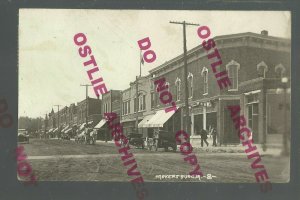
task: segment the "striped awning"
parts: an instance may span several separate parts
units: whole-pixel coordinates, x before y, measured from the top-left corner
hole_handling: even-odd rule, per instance
[[[164,123],[170,118],[172,117],[172,115],[176,112],[167,112],[166,114],[165,110],[161,110],[157,111],[155,115],[153,117],[152,116],[150,120],[145,123],[144,123],[142,127],[150,128],[151,127],[163,127]]]
[[[103,119],[93,128],[95,129],[99,129],[103,126],[104,126],[107,121],[104,119]]]

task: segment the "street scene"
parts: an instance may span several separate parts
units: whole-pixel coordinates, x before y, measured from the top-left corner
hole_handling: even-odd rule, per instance
[[[125,10],[121,11],[103,10],[34,10],[22,9],[20,13],[19,74],[19,121],[18,144],[23,146],[37,181],[111,181],[124,182],[130,180],[129,174],[139,173],[128,170],[132,165],[138,169],[145,182],[196,182],[231,183],[258,183],[255,173],[264,168],[266,179],[273,183],[287,183],[290,178],[291,94],[290,89],[291,64],[290,13],[281,11],[247,12],[208,11],[204,12],[180,11],[141,11]],[[249,20],[258,22],[244,26]],[[270,23],[270,19],[276,19],[276,24]],[[204,176],[191,176],[196,173]],[[228,20],[219,20],[218,16],[223,18]],[[239,15],[240,21],[234,20]]]
[[[56,181],[118,181],[128,181],[129,179],[123,166],[116,148],[113,143],[97,142],[94,146],[81,144],[77,144],[73,141],[61,140],[56,140],[34,139],[28,144],[24,144],[25,151],[39,181],[43,180]],[[182,159],[180,152],[164,152],[163,148],[156,152],[138,148],[132,148],[132,151],[138,164],[139,169],[143,175],[145,181],[158,182],[156,181],[171,182],[184,182],[188,181],[226,183],[249,183],[253,182],[253,175],[249,163],[242,148],[231,147],[214,149],[212,147],[201,149],[196,149],[196,154],[206,177],[200,179],[181,178],[173,178],[159,179],[154,177],[157,175],[187,175],[187,173],[192,167],[187,165]],[[272,181],[278,183],[283,183],[288,181],[289,173],[289,165],[288,158],[279,159],[271,155],[267,155],[262,158],[267,168]],[[211,174],[212,178],[207,178],[208,174]]]

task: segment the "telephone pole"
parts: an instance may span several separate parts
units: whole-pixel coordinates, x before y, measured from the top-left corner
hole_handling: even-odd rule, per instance
[[[85,115],[86,121],[85,119],[86,123],[86,126],[88,126],[88,119],[87,121],[88,115],[88,87],[93,85],[83,84],[79,85],[81,86],[85,86],[86,90],[86,110]]]
[[[58,107],[58,132],[59,134],[57,135],[60,135],[60,121],[59,110],[59,106],[62,106],[60,105],[53,105]]]
[[[136,113],[136,134],[140,133],[139,132],[138,127],[138,112],[139,104],[138,106],[139,102],[139,94],[138,85],[138,81],[141,76],[141,67],[142,63],[141,61],[142,57],[141,52],[140,50],[140,72],[139,76],[136,76],[136,107],[135,105]]]
[[[187,75],[188,77],[187,70],[187,55],[186,38],[186,26],[188,25],[195,26],[199,26],[199,24],[189,23],[185,22],[187,21],[180,22],[176,22],[170,21],[170,23],[174,24],[178,24],[183,25],[183,47],[184,53],[183,57],[184,63],[184,72],[185,96],[185,112],[186,118],[185,116],[184,130],[186,130],[190,135],[191,133],[190,121],[189,114],[189,109],[188,100],[189,96],[188,85]]]

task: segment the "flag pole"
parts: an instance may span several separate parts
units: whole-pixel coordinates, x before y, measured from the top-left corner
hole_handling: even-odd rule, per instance
[[[142,54],[142,50],[140,50],[140,78],[141,76],[141,67],[143,60]]]

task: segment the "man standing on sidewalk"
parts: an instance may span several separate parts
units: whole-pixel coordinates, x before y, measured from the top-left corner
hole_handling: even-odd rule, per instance
[[[213,146],[217,146],[216,140],[217,136],[217,133],[215,128],[213,127],[212,126],[211,133],[213,137]]]
[[[203,140],[205,142],[208,147],[209,143],[207,141],[207,131],[204,129],[202,129],[201,132],[201,147],[203,147]]]

